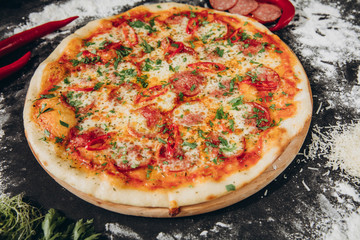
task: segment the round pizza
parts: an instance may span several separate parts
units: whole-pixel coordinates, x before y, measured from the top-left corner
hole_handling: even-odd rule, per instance
[[[32,151],[45,170],[58,181],[82,196],[88,196],[98,202],[149,208],[154,207],[169,208],[172,215],[178,213],[180,207],[208,202],[241,189],[255,180],[286,150],[289,145],[306,127],[311,119],[312,103],[308,79],[297,57],[279,38],[262,25],[250,18],[198,7],[173,3],[138,6],[119,15],[91,22],[65,39],[37,69],[30,83],[24,110],[24,122],[26,135]]]

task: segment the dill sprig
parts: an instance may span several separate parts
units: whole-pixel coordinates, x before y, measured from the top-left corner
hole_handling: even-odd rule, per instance
[[[43,218],[43,217],[39,209],[26,203],[22,199],[24,194],[20,194],[13,197],[9,197],[8,195],[2,194],[0,197],[0,238],[3,239],[25,239],[23,240],[31,239],[36,233],[35,229],[37,228]]]

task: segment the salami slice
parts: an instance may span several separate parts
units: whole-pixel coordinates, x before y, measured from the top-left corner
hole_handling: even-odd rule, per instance
[[[266,23],[272,22],[279,18],[280,17],[282,13],[281,8],[275,5],[266,3],[259,3],[259,5],[258,7],[255,11],[251,12],[254,18],[258,20],[259,22]]]
[[[182,93],[183,95],[191,97],[196,95],[200,93],[201,90],[200,87],[204,80],[203,76],[199,74],[194,74],[189,71],[185,71],[187,72],[180,72],[175,74],[171,81],[172,81],[172,85],[173,87],[172,91],[176,93]]]
[[[217,10],[222,11],[227,10],[231,8],[236,4],[238,0],[210,0],[210,3],[213,8]]]
[[[258,8],[258,3],[254,0],[238,0],[236,4],[231,8],[230,7],[229,12],[235,14],[239,14],[245,16],[249,14]]]

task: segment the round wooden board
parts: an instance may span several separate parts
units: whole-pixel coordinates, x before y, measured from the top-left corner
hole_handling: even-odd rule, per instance
[[[303,129],[290,143],[283,152],[263,173],[246,185],[224,196],[205,202],[193,205],[184,206],[180,207],[180,212],[174,217],[182,217],[201,214],[213,211],[232,205],[254,194],[263,188],[271,182],[284,171],[287,166],[291,163],[299,151],[307,135],[308,130],[310,126],[310,118],[305,124]],[[169,213],[169,208],[153,207],[140,207],[114,203],[98,199],[90,195],[84,193],[74,188],[64,181],[59,179],[49,172],[45,168],[39,160],[40,164],[55,181],[75,195],[84,200],[95,205],[111,211],[123,214],[146,217],[167,218],[172,217]],[[36,155],[33,150],[34,155]]]

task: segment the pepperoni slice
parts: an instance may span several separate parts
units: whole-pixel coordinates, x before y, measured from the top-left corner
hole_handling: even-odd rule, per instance
[[[162,124],[163,116],[159,110],[155,108],[150,105],[149,105],[139,109],[135,112],[133,117],[131,118],[130,119],[128,126],[128,130],[131,135],[138,137],[142,137],[144,136],[150,138],[155,137],[157,133],[161,130],[159,126]]]
[[[255,125],[259,128],[264,128],[270,126],[271,122],[270,123],[271,120],[269,112],[267,108],[255,102],[251,102],[247,104],[250,104],[252,107],[252,111],[247,118],[248,118],[248,120],[252,121],[254,125]]]
[[[76,128],[72,128],[70,131],[69,136],[70,140],[68,145],[72,148],[76,148],[90,146],[92,146],[88,144],[95,139],[100,138],[98,137],[104,136],[106,135],[103,130],[99,128],[95,128],[88,131],[82,134],[78,134],[79,132],[80,131]]]
[[[217,10],[222,11],[227,10],[231,8],[236,4],[238,0],[210,0],[210,3],[213,8]]]
[[[240,45],[240,52],[241,50],[244,55],[254,55],[258,53],[263,47],[260,41],[258,41],[254,39],[246,39],[248,40],[244,40]]]
[[[106,149],[110,147],[110,146],[107,140],[110,139],[110,135],[109,134],[105,134],[95,138],[90,141],[85,145],[85,149],[91,151],[97,151]]]
[[[161,146],[158,152],[158,156],[157,158],[159,163],[164,171],[168,171],[173,172],[183,171],[187,169],[191,166],[190,161],[186,158],[184,153],[181,147],[181,142],[182,142],[178,126],[172,123],[169,127],[169,136],[166,145]]]
[[[181,23],[183,20],[185,16],[181,15],[173,15],[171,16],[166,19],[165,18],[165,23],[168,24],[172,25],[181,24]]]
[[[197,125],[203,121],[205,117],[204,116],[203,114],[197,113],[191,113],[189,114],[184,116],[179,122],[182,124],[190,127],[191,126]]]
[[[279,18],[280,17],[282,13],[281,8],[273,4],[263,3],[259,3],[259,5],[257,9],[251,13],[255,19],[262,23],[267,23],[272,22]]]
[[[238,0],[236,4],[231,8],[230,7],[229,12],[235,14],[239,14],[245,16],[251,13],[252,12],[258,7],[258,3],[254,0]]]
[[[146,118],[146,122],[148,127],[150,128],[154,128],[160,121],[162,119],[162,115],[159,110],[154,108],[150,106],[146,106],[138,110],[141,114],[142,116]]]
[[[175,74],[171,79],[170,82],[171,82],[173,87],[172,91],[178,94],[182,93],[184,96],[188,96],[191,97],[196,95],[200,93],[201,92],[200,85],[204,82],[204,78],[203,76],[199,74],[195,74],[190,71],[183,71],[185,72],[180,72]]]
[[[119,157],[118,158],[114,164],[117,170],[120,171],[127,171],[146,166],[150,163],[152,155],[151,153],[147,153],[151,150],[146,150],[142,147],[138,145],[133,145],[135,146],[128,147],[126,150],[126,154],[120,153]],[[126,159],[130,156],[133,161],[135,160],[136,164],[133,164],[135,163],[128,160]]]
[[[256,87],[258,91],[269,91],[277,89],[278,85],[279,85],[280,79],[279,75],[273,69],[266,67],[259,67],[252,69],[250,72],[246,73],[246,77],[243,82],[243,83],[247,83],[252,85]]]

